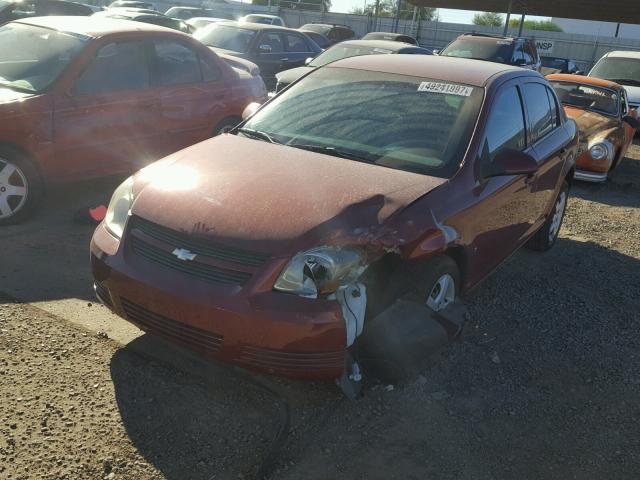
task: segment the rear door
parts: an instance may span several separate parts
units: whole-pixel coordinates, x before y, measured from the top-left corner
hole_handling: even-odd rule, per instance
[[[304,37],[303,35],[296,33],[287,33],[284,34],[286,45],[285,44],[286,54],[282,61],[282,69],[284,70],[301,66],[303,67],[307,58],[315,56],[315,54],[311,49],[308,41]]]
[[[523,95],[525,102],[529,128],[528,133],[531,144],[533,148],[532,153],[538,164],[538,170],[536,174],[531,206],[535,211],[536,225],[540,225],[545,219],[555,199],[556,193],[561,181],[561,175],[565,158],[569,154],[567,147],[571,140],[561,123],[560,108],[555,93],[543,83],[535,81],[527,81],[522,84]]]
[[[203,55],[188,42],[171,37],[150,40],[150,63],[152,75],[152,90],[158,99],[157,113],[158,125],[161,135],[157,143],[156,150],[159,156],[163,156],[209,138],[217,124],[227,115],[232,104],[232,93],[224,81],[222,72],[215,61]]]
[[[157,95],[150,90],[150,74],[145,42],[141,40],[125,40],[106,44],[100,47],[79,75],[70,91],[55,98],[54,125],[54,136],[56,161],[60,168],[69,172],[71,176],[104,175],[130,170],[132,165],[154,158],[153,145],[159,134],[157,118]]]

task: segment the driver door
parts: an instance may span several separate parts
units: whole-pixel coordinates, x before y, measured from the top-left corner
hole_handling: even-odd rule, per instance
[[[630,124],[622,120],[622,125],[624,133],[624,138],[619,159],[620,161],[625,156],[627,151],[629,147],[633,141],[636,131]],[[638,113],[636,109],[631,109],[629,105],[626,91],[622,88],[621,93],[622,117],[627,115],[637,119]]]

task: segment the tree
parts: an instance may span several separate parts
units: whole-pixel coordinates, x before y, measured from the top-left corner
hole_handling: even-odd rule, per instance
[[[504,21],[503,17],[499,13],[489,12],[485,12],[483,13],[475,14],[473,18],[472,23],[476,25],[498,27],[504,25]]]
[[[378,16],[383,17],[395,17],[397,10],[397,1],[393,0],[380,0],[378,7]],[[416,20],[423,20],[430,21],[435,19],[436,15],[436,9],[428,7],[419,7],[416,16]],[[351,9],[350,13],[360,15],[375,15],[376,2],[372,0],[370,4],[366,5],[366,8],[359,7],[355,7]],[[400,15],[401,19],[409,20],[413,19],[413,14],[414,10],[412,5],[405,0],[403,0]]]
[[[524,24],[524,28],[528,30],[542,30],[547,31],[562,32],[563,30],[560,26],[551,21],[547,20],[542,20],[538,21],[534,20],[525,20]],[[519,28],[520,23],[520,19],[511,19],[508,25],[512,28]]]
[[[272,6],[278,6],[285,8],[301,10],[322,11],[329,12],[332,5],[332,0],[257,0],[252,0],[252,4],[265,6],[270,4]]]

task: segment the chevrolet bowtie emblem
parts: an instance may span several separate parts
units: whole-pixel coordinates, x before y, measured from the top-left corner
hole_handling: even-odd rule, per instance
[[[190,261],[194,260],[197,254],[191,252],[191,251],[181,248],[177,248],[171,253],[175,256],[180,260],[186,261]]]

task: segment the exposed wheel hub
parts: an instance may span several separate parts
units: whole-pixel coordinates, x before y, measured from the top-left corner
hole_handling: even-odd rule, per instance
[[[25,175],[18,166],[4,159],[0,158],[0,219],[7,218],[15,214],[23,207],[27,199],[28,191],[28,183]]]

